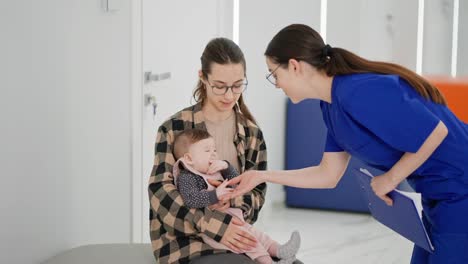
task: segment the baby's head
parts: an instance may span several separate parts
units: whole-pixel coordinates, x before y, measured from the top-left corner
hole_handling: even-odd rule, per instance
[[[207,131],[198,129],[188,129],[179,133],[176,137],[174,141],[174,148],[173,153],[176,159],[177,160],[184,157],[185,161],[190,165],[196,170],[202,173],[206,173],[210,165],[210,161],[217,159],[215,141]]]

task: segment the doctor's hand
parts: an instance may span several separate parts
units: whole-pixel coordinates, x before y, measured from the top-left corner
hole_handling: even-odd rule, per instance
[[[229,198],[234,198],[242,195],[250,191],[256,187],[256,186],[265,182],[266,181],[262,175],[260,171],[252,170],[248,170],[250,171],[246,171],[242,174],[230,180],[228,184],[232,186],[238,184],[238,186],[234,188],[234,190]]]
[[[228,186],[228,180],[225,180],[224,182],[217,187],[216,188],[216,193],[218,200],[222,200],[225,196],[227,196],[233,192],[233,190],[232,188]]]
[[[381,199],[389,206],[393,206],[393,201],[387,194],[393,190],[398,186],[398,183],[395,183],[390,176],[386,173],[379,176],[376,176],[372,178],[371,182],[371,186],[375,194]]]

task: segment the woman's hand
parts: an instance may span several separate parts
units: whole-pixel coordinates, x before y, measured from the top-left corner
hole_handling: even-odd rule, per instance
[[[397,187],[398,183],[395,182],[389,174],[386,173],[379,176],[376,176],[372,178],[371,182],[371,186],[375,194],[381,199],[389,206],[393,206],[393,200],[389,197],[386,195]]]
[[[242,174],[232,179],[227,184],[232,186],[238,184],[238,185],[234,190],[229,198],[234,198],[242,195],[250,191],[256,187],[256,186],[265,182],[265,180],[262,176],[260,171],[252,170],[248,170],[250,171],[246,171]]]
[[[233,217],[226,230],[220,242],[229,248],[233,251],[237,253],[241,253],[245,252],[250,251],[256,246],[257,241],[254,236],[249,233],[240,227],[245,224],[241,220],[236,217]]]
[[[226,161],[222,160],[212,160],[211,162],[210,160],[210,165],[207,171],[207,174],[210,175],[222,170],[227,169],[229,165],[228,164]]]

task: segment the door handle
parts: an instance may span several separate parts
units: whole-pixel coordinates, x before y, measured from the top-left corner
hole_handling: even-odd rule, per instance
[[[156,97],[153,95],[149,93],[145,94],[144,95],[144,106],[147,107],[151,105],[152,106],[153,114],[153,120],[156,114],[158,103],[157,105]]]
[[[144,82],[147,83],[153,81],[160,81],[168,79],[172,78],[171,77],[171,72],[166,72],[158,74],[157,73],[153,73],[150,71],[144,73]]]

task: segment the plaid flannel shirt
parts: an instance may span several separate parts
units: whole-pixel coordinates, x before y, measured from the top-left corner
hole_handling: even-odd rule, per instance
[[[181,196],[173,182],[172,167],[175,162],[172,152],[172,146],[175,135],[182,130],[191,128],[206,129],[200,102],[175,114],[163,123],[158,130],[155,147],[155,157],[154,164],[149,181],[150,217],[150,235],[155,258],[162,264],[169,263],[188,263],[193,259],[199,256],[221,253],[225,253],[226,251],[213,248],[203,242],[198,234],[203,233],[216,241],[220,242],[233,216],[222,212],[205,208],[196,209],[185,206]],[[266,145],[261,131],[259,127],[245,118],[236,105],[235,109],[236,115],[237,131],[233,142],[236,147],[241,167],[241,172],[248,170],[267,170],[267,156]],[[261,184],[251,191],[242,196],[231,200],[231,207],[240,208],[244,213],[245,221],[252,224],[257,220],[259,212],[265,201],[266,184]]]

